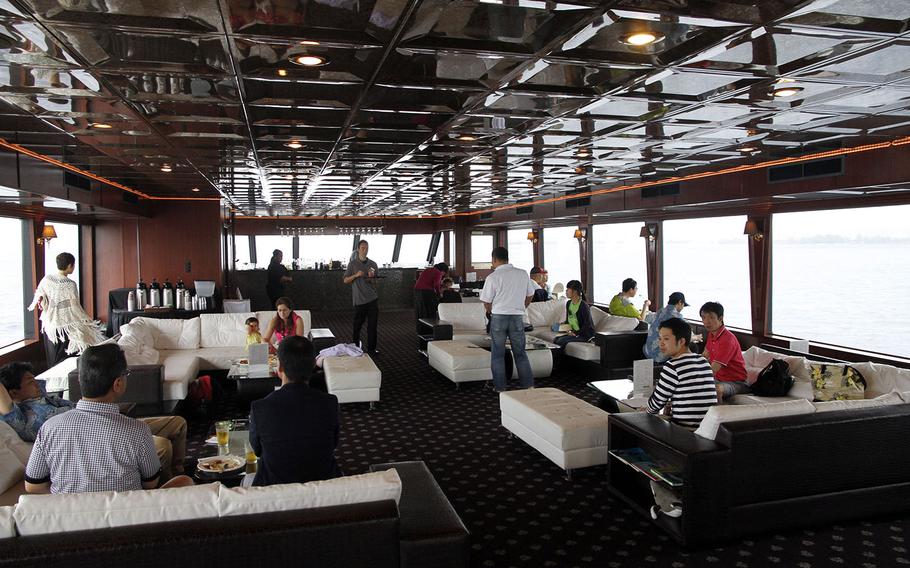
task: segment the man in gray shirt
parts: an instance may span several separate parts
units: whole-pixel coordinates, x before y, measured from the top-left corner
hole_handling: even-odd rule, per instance
[[[353,328],[353,343],[360,345],[361,329],[365,319],[367,322],[367,338],[366,351],[372,355],[376,355],[378,307],[378,294],[376,290],[376,279],[378,267],[375,262],[367,258],[369,246],[367,240],[360,240],[355,254],[350,261],[343,279],[344,284],[352,284],[352,295],[355,312]]]

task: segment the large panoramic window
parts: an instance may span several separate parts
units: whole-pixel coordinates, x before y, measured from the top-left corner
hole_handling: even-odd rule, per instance
[[[495,240],[493,234],[479,233],[471,233],[471,262],[474,267],[489,266],[491,263],[491,253],[495,245]]]
[[[593,299],[602,304],[608,304],[616,294],[621,291],[623,280],[631,277],[638,282],[638,293],[642,298],[635,302],[636,308],[640,308],[643,302],[648,296],[645,240],[640,235],[642,223],[602,224],[593,226],[589,231],[589,242],[592,247],[593,257],[592,271],[593,281]]]
[[[292,261],[292,237],[275,235],[255,235],[255,243],[257,260],[256,267],[261,268],[267,268],[272,258],[273,251],[277,249],[283,251],[283,264],[290,266]]]
[[[772,220],[772,303],[771,326],[775,334],[906,357],[910,357],[910,343],[907,338],[910,328],[907,318],[910,302],[906,284],[910,277],[910,205],[774,214]]]
[[[23,226],[25,222],[19,219],[5,218],[0,217],[0,238],[4,244],[0,249],[0,264],[5,267],[0,273],[0,311],[3,315],[0,325],[0,346],[6,346],[29,337],[31,333],[26,332],[25,318],[26,312],[24,308],[31,302],[32,290],[25,290],[24,284],[23,251]]]
[[[360,240],[367,240],[369,245],[368,258],[374,261],[381,268],[392,263],[392,258],[396,239],[396,235],[392,234],[373,234],[371,235],[362,235]]]
[[[698,309],[707,301],[719,301],[724,307],[726,324],[733,327],[751,329],[748,248],[747,237],[743,235],[746,216],[733,216],[667,221],[663,223],[663,251],[664,273],[663,288],[667,295],[675,291],[683,292],[691,307],[682,312],[687,319],[699,320]]]
[[[82,288],[80,277],[81,271],[80,260],[81,262],[80,247],[79,226],[75,224],[52,222],[52,224],[58,237],[49,241],[45,246],[45,274],[53,274],[57,272],[56,257],[59,253],[67,252],[73,255],[76,260],[74,273],[68,277],[76,282],[81,296]]]
[[[320,263],[331,266],[332,261],[338,261],[346,264],[350,258],[353,247],[353,235],[300,235],[299,240],[299,266],[306,269],[314,268]],[[286,252],[286,262],[288,257]]]
[[[557,283],[564,285],[571,280],[580,280],[580,253],[578,240],[574,238],[575,226],[557,227],[543,229],[544,245],[544,251],[543,268],[547,269],[549,286],[552,292]]]
[[[510,263],[519,268],[528,271],[534,266],[533,253],[533,243],[527,239],[529,229],[517,229],[507,231],[507,248],[509,252]]]
[[[399,253],[398,266],[403,267],[423,267],[427,266],[427,257],[429,250],[430,243],[432,239],[432,234],[404,234],[402,238],[401,248]]]
[[[249,244],[249,235],[235,235],[235,255],[236,261],[235,266],[237,270],[247,270],[252,268],[251,264]]]

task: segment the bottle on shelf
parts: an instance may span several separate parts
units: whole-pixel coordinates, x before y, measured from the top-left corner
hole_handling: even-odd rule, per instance
[[[156,278],[153,278],[151,285],[149,287],[149,304],[153,307],[161,307],[161,288]]]
[[[145,282],[140,276],[139,280],[136,286],[136,296],[137,302],[136,309],[141,310],[145,308],[147,303],[147,287]]]
[[[136,311],[137,307],[137,299],[135,290],[130,290],[128,296],[128,306],[127,311]]]
[[[182,279],[178,279],[175,289],[176,303],[176,309],[187,309],[185,302],[185,286]]]
[[[162,305],[167,308],[175,308],[174,297],[174,291],[173,286],[167,278],[163,286],[162,299]]]

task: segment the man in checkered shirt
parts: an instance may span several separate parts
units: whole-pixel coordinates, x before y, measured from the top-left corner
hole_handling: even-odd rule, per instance
[[[126,390],[128,373],[126,359],[120,347],[115,344],[105,344],[87,348],[80,358],[80,384],[83,396],[74,409],[50,418],[38,432],[25,472],[25,486],[28,493],[71,493],[101,491],[122,491],[157,488],[159,482],[160,464],[149,426],[141,421],[121,415],[116,402]],[[176,476],[162,487],[191,486],[192,480],[185,476]]]

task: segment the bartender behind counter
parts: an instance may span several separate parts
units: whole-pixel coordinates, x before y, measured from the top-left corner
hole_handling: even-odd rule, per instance
[[[270,306],[275,306],[278,299],[284,296],[285,283],[292,281],[287,268],[282,263],[283,257],[283,253],[280,249],[275,249],[267,270],[267,294],[270,300]]]

